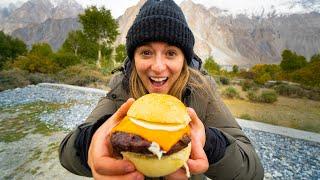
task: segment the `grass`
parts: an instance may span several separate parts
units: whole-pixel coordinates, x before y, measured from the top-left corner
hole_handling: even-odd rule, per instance
[[[274,104],[256,103],[250,102],[246,100],[234,99],[225,99],[223,100],[230,110],[235,117],[263,122],[265,123],[282,126],[313,132],[320,133],[320,102],[306,99],[296,99],[279,96],[277,102],[273,103]]]
[[[51,126],[39,120],[39,115],[43,112],[49,113],[57,110],[63,108],[70,106],[70,104],[63,104],[43,102],[36,102],[32,103],[5,108],[0,108],[1,117],[0,124],[0,141],[5,142],[10,142],[17,141],[29,134],[33,134],[38,133],[46,136],[51,135],[51,133],[55,132],[59,129],[55,126]],[[7,114],[11,114],[16,113],[14,116],[4,116]]]

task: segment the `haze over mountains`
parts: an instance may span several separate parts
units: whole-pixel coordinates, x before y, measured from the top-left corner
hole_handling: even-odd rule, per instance
[[[214,7],[209,8],[195,3],[190,0],[185,0],[180,5],[185,14],[190,27],[194,34],[196,39],[195,52],[203,59],[211,55],[215,58],[218,63],[224,65],[230,65],[234,64],[243,65],[251,65],[259,63],[279,63],[281,58],[281,53],[283,49],[290,49],[309,58],[314,54],[320,52],[320,8],[318,11],[295,14],[288,14],[284,15],[275,11],[263,11],[259,14],[249,15],[246,13],[242,15],[235,15],[227,11]],[[77,15],[85,10],[74,0],[30,0],[19,7],[11,6],[11,8],[0,8],[0,29],[2,29],[7,33],[20,38],[30,45],[36,42],[49,42],[56,51],[63,43],[69,31],[81,28],[81,25],[77,21]],[[118,18],[120,35],[117,39],[116,44],[125,43],[125,35],[128,29],[131,25],[139,9],[145,0],[142,0],[135,6],[128,8],[123,15]],[[320,1],[316,0],[299,0],[299,6],[313,7],[320,7]]]

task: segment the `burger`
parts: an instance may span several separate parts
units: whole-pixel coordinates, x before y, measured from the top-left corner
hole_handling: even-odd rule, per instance
[[[167,175],[174,172],[183,166],[185,167],[188,178],[189,176],[189,171],[186,162],[189,158],[191,150],[190,128],[189,123],[191,120],[187,112],[187,109],[181,101],[175,97],[169,95],[153,93],[145,95],[138,99],[132,104],[127,113],[127,116],[123,118],[119,124],[112,129],[111,138],[111,142],[113,149],[113,153],[121,156],[125,159],[130,160],[135,166],[138,171],[149,177],[158,177]]]

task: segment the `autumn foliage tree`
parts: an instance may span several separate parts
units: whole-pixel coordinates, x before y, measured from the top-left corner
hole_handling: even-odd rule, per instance
[[[204,65],[203,63],[203,68],[211,75],[219,73],[221,67],[217,64],[212,56],[211,56],[206,59]]]

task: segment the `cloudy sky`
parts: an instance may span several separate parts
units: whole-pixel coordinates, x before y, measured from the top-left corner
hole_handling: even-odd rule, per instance
[[[217,7],[221,9],[228,10],[230,13],[235,14],[246,12],[250,14],[251,13],[258,13],[262,11],[262,7],[267,12],[273,11],[274,9],[278,12],[286,13],[295,12],[300,12],[304,11],[307,7],[303,7],[295,2],[304,2],[301,0],[191,0],[196,3],[200,3],[209,8],[213,6]],[[91,5],[104,6],[112,11],[113,16],[117,17],[123,14],[126,8],[130,7],[138,3],[139,0],[75,0],[85,7]],[[0,5],[5,5],[11,2],[19,2],[17,1],[24,2],[28,0],[0,0]],[[320,9],[320,0],[312,0],[317,5]],[[184,0],[175,0],[178,5]],[[313,8],[315,8],[314,5],[313,3]],[[303,1],[308,2],[308,0]],[[58,0],[51,0],[56,1]]]

